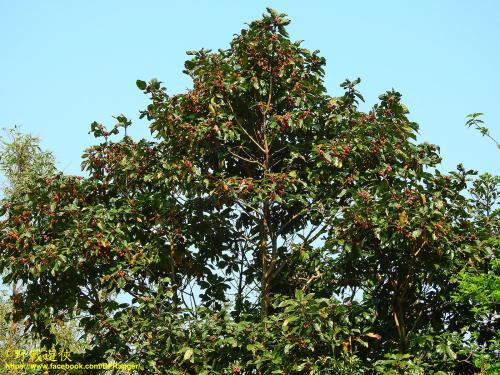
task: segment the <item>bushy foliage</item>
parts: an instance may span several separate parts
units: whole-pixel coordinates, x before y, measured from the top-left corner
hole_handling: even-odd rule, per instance
[[[486,193],[476,181],[470,199],[466,190],[474,172],[460,167],[447,175],[437,170],[440,160],[438,146],[416,143],[417,124],[409,120],[399,92],[387,91],[368,113],[357,108],[363,98],[356,88],[359,79],[342,83],[343,96],[329,96],[323,84],[325,59],[290,40],[286,30],[289,21],[284,15],[271,10],[234,37],[228,50],[191,52],[184,71],[193,79],[193,86],[185,93],[170,95],[158,80],[136,82],[151,100],[141,116],[148,119],[154,140],[134,140],[125,133],[131,122],[121,114],[112,130],[94,122],[90,130],[103,141],[85,151],[82,165],[88,176],[84,178],[56,173],[32,181],[26,194],[3,202],[0,245],[0,269],[6,272],[5,282],[21,281],[24,289],[15,303],[27,328],[38,334],[45,346],[57,342],[48,325],[56,319],[77,320],[91,341],[85,360],[110,359],[142,363],[142,373],[211,374],[439,373],[470,373],[491,368],[496,359],[496,294],[474,278],[484,276],[493,287],[497,284],[498,211],[490,199],[498,184],[487,183]],[[490,333],[476,336],[477,314],[487,315],[480,323]],[[477,267],[486,252],[492,261]],[[487,212],[481,207],[487,194],[490,204]]]

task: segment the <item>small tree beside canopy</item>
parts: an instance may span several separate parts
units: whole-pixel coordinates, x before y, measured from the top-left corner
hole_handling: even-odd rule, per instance
[[[4,129],[5,136],[0,137],[0,172],[3,176],[2,183],[2,194],[5,200],[14,200],[28,191],[31,181],[37,177],[52,174],[55,170],[55,163],[52,153],[41,150],[39,138],[26,134],[21,133],[17,127],[9,129]],[[3,338],[7,347],[13,348],[22,340],[15,323],[16,310],[12,305],[9,318],[9,314],[2,314],[9,322],[9,333]],[[12,284],[12,298],[14,301],[17,297],[17,292],[18,283],[16,279]]]
[[[103,141],[85,151],[82,164],[88,178],[57,174],[33,181],[27,194],[3,203],[1,268],[7,272],[6,281],[22,280],[26,289],[16,302],[28,327],[43,337],[46,345],[55,343],[47,325],[51,320],[79,317],[83,329],[92,336],[92,348],[85,357],[140,361],[152,373],[366,373],[404,367],[416,371],[474,369],[467,361],[467,348],[445,336],[451,326],[459,338],[464,319],[471,315],[463,300],[451,298],[459,283],[453,278],[479,250],[474,246],[477,236],[463,191],[472,172],[462,169],[445,176],[435,169],[440,161],[437,146],[415,143],[418,125],[409,120],[399,92],[390,91],[380,96],[380,102],[365,114],[357,108],[363,98],[356,88],[358,80],[343,82],[344,95],[335,98],[327,94],[323,82],[325,59],[288,38],[286,16],[271,10],[234,37],[228,50],[191,52],[185,66],[194,86],[184,94],[169,95],[158,80],[136,83],[151,99],[142,116],[148,118],[154,139],[135,141],[127,135],[114,142],[112,137],[132,124],[121,114],[112,130],[94,122],[90,130]],[[119,303],[115,296],[128,293],[132,303]]]
[[[2,176],[2,193],[4,202],[12,202],[18,200],[30,191],[33,181],[42,177],[52,175],[56,172],[55,160],[52,153],[43,150],[40,145],[40,138],[21,132],[19,126],[14,128],[4,129],[4,133],[0,138],[0,172]],[[23,316],[21,311],[16,309],[13,303],[17,301],[23,290],[18,288],[23,286],[19,279],[13,279],[11,293],[5,290],[0,293],[0,318],[2,322],[0,326],[0,343],[2,350],[0,357],[0,364],[3,368],[7,364],[12,362],[12,356],[18,350],[28,350],[36,348],[40,344],[34,337],[24,330],[24,325],[15,323]],[[74,322],[65,325],[52,322],[48,327],[62,345],[76,351],[83,347],[84,343],[75,338]],[[0,373],[16,374],[27,373],[25,370],[12,368]]]
[[[51,152],[42,150],[40,146],[40,139],[29,134],[24,134],[17,127],[4,130],[6,135],[0,138],[1,147],[0,156],[0,170],[4,177],[3,195],[8,197],[14,195],[24,193],[29,187],[32,180],[38,177],[52,174],[56,171],[55,164],[55,160]]]

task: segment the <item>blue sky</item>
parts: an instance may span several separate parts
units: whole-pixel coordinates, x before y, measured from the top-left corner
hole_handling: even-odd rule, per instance
[[[420,140],[440,144],[443,160],[442,170],[449,171],[462,161],[467,168],[500,173],[499,153],[492,142],[464,126],[466,113],[485,112],[484,118],[493,135],[500,139],[500,105],[498,93],[500,86],[500,2],[495,0],[476,2],[462,0],[448,1],[309,1],[172,1],[88,0],[16,1],[0,0],[0,128],[21,125],[23,130],[42,137],[44,148],[54,151],[60,169],[72,174],[80,173],[80,157],[83,150],[94,142],[88,132],[91,121],[114,125],[113,116],[121,113],[133,119],[138,119],[138,111],[146,106],[148,100],[135,86],[136,79],[157,78],[164,82],[170,93],[181,92],[191,85],[182,73],[185,51],[206,48],[226,48],[234,34],[239,32],[246,22],[259,18],[267,5],[288,14],[292,21],[289,29],[292,39],[302,39],[307,48],[320,50],[327,61],[326,84],[330,95],[341,95],[339,84],[346,78],[362,77],[360,89],[366,98],[366,110],[375,103],[379,94],[392,88],[401,92],[412,119],[420,124]],[[145,137],[149,134],[146,122],[137,121],[131,131],[134,136]]]

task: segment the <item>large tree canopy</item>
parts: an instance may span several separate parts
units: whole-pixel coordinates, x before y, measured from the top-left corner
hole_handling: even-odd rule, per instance
[[[190,91],[170,96],[158,80],[136,83],[151,99],[141,116],[149,119],[153,140],[134,141],[126,132],[131,122],[121,114],[112,130],[94,122],[90,130],[103,141],[85,151],[82,165],[88,176],[83,178],[59,173],[33,180],[26,193],[3,202],[0,269],[6,273],[5,282],[22,281],[23,287],[15,302],[19,319],[48,346],[57,344],[49,328],[52,321],[76,319],[92,344],[84,358],[110,358],[138,362],[145,366],[141,373],[252,374],[413,372],[418,373],[471,373],[494,363],[497,299],[478,285],[479,276],[498,286],[498,211],[496,206],[498,179],[490,175],[476,181],[472,196],[465,193],[473,172],[462,168],[446,175],[436,169],[440,161],[438,146],[416,143],[417,124],[409,120],[399,92],[387,91],[368,113],[357,109],[363,98],[356,88],[359,79],[342,83],[345,93],[338,97],[328,95],[323,83],[325,59],[290,40],[285,28],[289,22],[285,15],[270,11],[236,35],[227,50],[191,52],[184,69],[194,82]]]

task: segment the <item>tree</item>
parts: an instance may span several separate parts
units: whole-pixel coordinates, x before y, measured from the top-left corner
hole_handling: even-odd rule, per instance
[[[42,337],[44,345],[52,345],[56,339],[46,327],[50,319],[76,317],[92,339],[86,359],[126,359],[140,363],[151,373],[365,373],[406,368],[419,372],[471,370],[465,355],[452,348],[449,330],[458,338],[467,310],[462,302],[451,297],[460,287],[455,277],[479,250],[474,246],[477,227],[470,224],[471,215],[464,193],[472,172],[460,167],[449,175],[436,170],[440,160],[437,146],[415,142],[418,125],[409,120],[399,92],[387,91],[367,114],[357,108],[363,98],[356,88],[360,79],[343,82],[344,96],[330,97],[323,84],[325,59],[288,39],[286,15],[270,10],[234,37],[228,50],[191,52],[184,71],[193,79],[193,87],[185,93],[170,96],[158,80],[137,81],[137,86],[150,96],[150,103],[141,115],[149,120],[154,140],[134,140],[125,133],[131,122],[124,115],[116,116],[117,123],[111,130],[94,121],[90,131],[103,141],[85,151],[82,166],[88,178],[58,174],[34,181],[27,195],[4,202],[0,268],[7,271],[6,281],[22,279],[27,288],[16,302],[28,327]],[[117,302],[117,294],[129,294],[131,303]],[[125,136],[113,142],[123,127]]]
[[[50,176],[56,172],[55,161],[52,153],[42,150],[39,138],[31,135],[22,133],[18,127],[5,129],[5,136],[0,137],[0,171],[4,177],[3,196],[5,201],[14,201],[29,192],[32,181],[43,176]],[[19,313],[12,302],[19,298],[19,289],[23,286],[21,280],[15,280],[12,284],[12,290],[10,301],[4,298],[7,293],[1,295],[0,318],[2,325],[0,341],[3,349],[1,361],[2,365],[6,363],[12,362],[12,358],[7,357],[8,353],[12,354],[19,350],[29,350],[37,347],[37,342],[19,326],[15,323],[19,318]],[[51,330],[66,347],[74,350],[82,345],[77,343],[73,336],[76,331],[69,325],[51,324]],[[8,374],[19,373],[15,369],[8,369]]]
[[[0,154],[0,170],[5,178],[5,185],[3,189],[3,194],[8,198],[25,193],[33,179],[40,176],[46,176],[54,173],[56,169],[53,155],[49,152],[42,150],[40,146],[40,139],[29,134],[23,134],[18,127],[5,129],[6,137],[0,137],[0,142],[2,146]]]
[[[6,129],[7,139],[0,138],[0,142],[2,145],[0,152],[0,170],[6,179],[3,191],[4,196],[8,199],[15,199],[15,197],[26,192],[28,188],[30,181],[38,175],[47,175],[51,173],[55,170],[54,161],[52,154],[42,151],[39,145],[39,139],[30,135],[26,135],[19,132],[18,128]],[[15,334],[16,329],[13,318],[11,319],[10,326],[10,337],[9,341],[13,339]],[[15,300],[17,296],[17,281],[12,284],[12,296]],[[12,307],[12,315],[15,315],[15,309]]]

